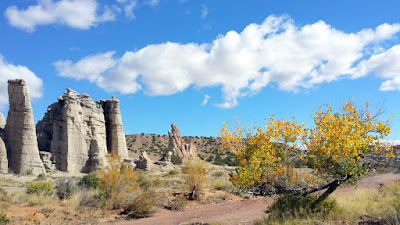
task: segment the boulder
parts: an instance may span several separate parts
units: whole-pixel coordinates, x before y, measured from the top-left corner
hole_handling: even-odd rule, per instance
[[[128,159],[128,151],[126,143],[126,140],[123,128],[119,104],[121,102],[112,95],[112,99],[106,100],[101,100],[100,103],[104,111],[105,123],[106,127],[107,139],[107,148],[109,153],[117,154],[121,160]]]
[[[37,141],[35,125],[27,87],[24,80],[17,79],[17,80],[8,80],[9,110],[5,127],[4,129],[5,145],[6,143],[8,161],[10,170],[16,174],[36,174],[46,173],[42,162],[39,156],[38,142]]]
[[[151,160],[147,154],[146,151],[143,151],[139,157],[139,160],[135,161],[134,163],[136,164],[136,168],[148,171],[154,166]]]
[[[189,144],[185,143],[185,142],[182,138],[179,133],[179,131],[175,124],[171,124],[171,131],[168,131],[169,137],[168,148],[168,152],[171,152],[184,160],[193,159],[197,159],[197,149],[195,145],[191,143]]]

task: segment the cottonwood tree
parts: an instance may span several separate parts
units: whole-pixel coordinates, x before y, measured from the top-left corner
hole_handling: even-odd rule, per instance
[[[293,117],[291,122],[282,119],[276,120],[272,115],[263,128],[248,126],[238,120],[233,123],[229,130],[225,121],[219,133],[224,149],[233,153],[239,161],[239,167],[231,176],[231,181],[237,186],[257,194],[267,195],[276,194],[307,195],[322,190],[326,190],[317,198],[317,203],[325,199],[344,182],[368,172],[369,166],[363,160],[363,155],[372,152],[383,154],[387,157],[393,157],[393,148],[385,142],[379,142],[390,133],[389,121],[380,121],[376,119],[380,111],[372,116],[367,102],[363,108],[357,109],[352,102],[345,102],[344,106],[336,113],[325,104],[324,110],[321,106],[313,116],[315,127],[311,129],[305,128],[305,124],[299,125]],[[309,165],[316,173],[321,182],[316,185],[298,182],[301,175],[294,172],[292,160],[296,158],[302,158],[303,163]],[[302,144],[303,150],[297,147]],[[304,178],[310,174],[303,174]]]

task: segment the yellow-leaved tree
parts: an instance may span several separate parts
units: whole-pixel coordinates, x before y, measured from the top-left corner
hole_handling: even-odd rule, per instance
[[[387,157],[393,156],[392,147],[385,143],[379,142],[390,133],[389,121],[376,121],[376,115],[370,115],[368,102],[362,109],[355,108],[352,102],[346,102],[339,112],[334,112],[326,104],[324,111],[321,106],[313,117],[315,125],[312,129],[305,128],[305,124],[299,125],[294,118],[290,121],[281,120],[275,120],[272,115],[263,128],[248,126],[236,120],[228,130],[225,121],[219,133],[225,149],[235,154],[239,161],[239,167],[236,172],[231,174],[231,181],[237,186],[255,193],[266,195],[274,193],[281,194],[307,195],[314,192],[327,189],[318,199],[318,202],[322,201],[340,185],[350,179],[368,172],[368,164],[363,161],[363,155],[370,152],[383,153]],[[296,155],[300,158],[304,157],[304,162],[316,171],[325,183],[317,187],[297,184],[293,177],[293,166],[291,162]],[[301,145],[306,148],[301,150],[297,145]]]

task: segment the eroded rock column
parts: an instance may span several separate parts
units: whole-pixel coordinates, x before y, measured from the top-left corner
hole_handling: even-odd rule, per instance
[[[48,111],[42,120],[38,122],[37,126],[38,132],[38,140],[41,151],[52,153],[55,163],[56,169],[67,172],[88,172],[95,171],[100,168],[104,168],[107,162],[105,155],[107,154],[105,121],[102,106],[94,102],[88,94],[80,94],[71,89],[67,89],[63,96],[58,97],[58,102],[49,106]]]
[[[119,105],[120,101],[113,96],[112,99],[106,100],[101,100],[100,102],[103,108],[106,125],[107,140],[107,144],[108,152],[116,154],[122,159],[128,159],[128,152],[126,144],[126,140],[123,128],[121,114]]]
[[[196,159],[197,157],[197,149],[194,144],[190,143],[189,144],[185,143],[185,142],[180,135],[179,131],[175,124],[171,124],[171,131],[168,131],[169,137],[168,148],[168,152],[170,151],[184,160],[192,159]]]
[[[16,174],[35,174],[46,173],[42,162],[39,156],[39,152],[33,115],[27,88],[24,80],[17,79],[17,80],[8,80],[9,110],[4,131],[6,142],[8,162],[9,164],[9,169]]]

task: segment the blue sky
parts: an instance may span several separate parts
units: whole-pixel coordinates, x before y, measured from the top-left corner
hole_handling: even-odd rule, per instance
[[[400,6],[400,2],[387,0],[377,1],[368,0],[358,1],[287,1],[239,1],[216,0],[210,1],[174,0],[23,0],[11,1],[0,1],[0,110],[6,117],[8,105],[6,81],[11,78],[23,77],[28,83],[36,122],[42,118],[48,106],[69,87],[79,92],[91,95],[94,100],[107,99],[113,95],[120,99],[125,134],[146,133],[166,134],[172,122],[178,125],[182,135],[203,136],[216,136],[223,121],[233,121],[238,115],[247,123],[255,123],[261,127],[272,113],[277,118],[289,119],[294,116],[298,122],[312,124],[311,113],[325,103],[336,109],[346,100],[355,98],[356,104],[361,105],[367,101],[374,105],[385,101],[386,112],[380,117],[385,120],[393,114],[391,140],[400,140]]]

